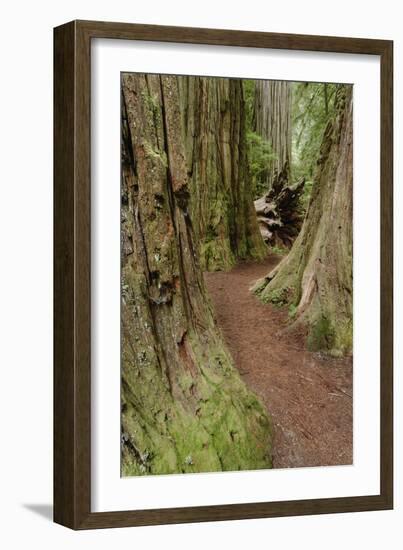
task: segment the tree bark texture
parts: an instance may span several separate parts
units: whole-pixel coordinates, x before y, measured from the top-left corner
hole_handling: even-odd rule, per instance
[[[242,81],[238,79],[229,79],[198,77],[178,77],[185,144],[187,170],[190,181],[190,213],[193,221],[196,238],[200,245],[200,256],[203,269],[210,271],[228,269],[240,259],[261,259],[268,253],[259,231],[253,204],[253,191],[249,177],[245,130],[245,114]]]
[[[271,466],[271,431],[269,418],[256,396],[247,389],[235,368],[214,320],[202,277],[191,219],[189,181],[178,97],[178,78],[170,76],[123,74],[122,79],[122,196],[121,223],[122,249],[122,394],[122,475],[133,475],[266,468]]]
[[[269,167],[267,179],[267,189],[269,192],[272,187],[274,179],[281,173],[285,175],[288,183],[290,179],[291,153],[291,83],[284,81],[277,81],[257,80],[255,88],[255,98],[252,124],[253,130],[269,143],[275,156]]]
[[[313,350],[324,350],[335,356],[349,353],[352,348],[352,195],[353,184],[352,134],[352,86],[342,86],[338,89],[336,98],[337,106],[335,116],[329,121],[324,134],[310,201],[301,231],[289,254],[267,277],[256,284],[254,290],[264,302],[270,302],[280,306],[288,304],[293,323],[306,326],[308,347]]]

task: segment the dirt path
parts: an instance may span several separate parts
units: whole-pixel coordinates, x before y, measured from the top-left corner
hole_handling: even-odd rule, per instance
[[[287,321],[287,312],[259,302],[249,291],[251,284],[257,279],[267,274],[281,259],[277,256],[271,256],[261,263],[241,263],[229,272],[205,273],[205,281],[214,304],[218,322],[237,366],[246,384],[261,397],[272,417],[274,426],[273,467],[280,468],[325,465],[352,464],[352,359],[330,359],[304,349],[303,338],[281,332]]]

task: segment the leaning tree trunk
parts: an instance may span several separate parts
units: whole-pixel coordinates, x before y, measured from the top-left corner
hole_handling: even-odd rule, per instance
[[[268,168],[267,183],[267,191],[271,189],[276,176],[282,173],[288,184],[290,179],[291,153],[291,82],[279,81],[257,80],[255,88],[255,96],[252,125],[254,131],[270,144],[273,153],[275,157],[271,162]]]
[[[334,119],[329,121],[324,134],[319,161],[308,208],[302,229],[289,254],[267,277],[256,284],[254,289],[263,301],[280,305],[291,304],[290,311],[295,323],[304,323],[308,330],[307,339],[308,347],[313,350],[325,350],[334,355],[349,353],[352,347],[352,170],[352,86],[341,86],[337,93],[337,107]]]
[[[238,79],[227,79],[200,77],[178,77],[183,126],[185,135],[187,168],[190,179],[190,209],[197,241],[200,245],[200,255],[203,268],[210,271],[230,268],[237,260],[250,258],[261,259],[266,255],[267,251],[259,231],[253,204],[253,190],[250,183],[245,136],[245,114],[242,81]]]
[[[189,193],[178,100],[178,83],[176,77],[124,74],[122,80],[123,96],[122,105],[122,362],[122,475],[156,474],[180,472],[250,469],[270,467],[270,422],[261,404],[240,379],[214,322],[198,262],[188,205]]]

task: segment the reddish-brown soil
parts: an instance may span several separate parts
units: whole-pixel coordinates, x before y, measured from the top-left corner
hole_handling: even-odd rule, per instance
[[[261,398],[273,420],[274,435],[273,446],[273,467],[280,468],[327,465],[343,465],[352,463],[352,358],[333,359],[306,350],[303,335],[290,333],[286,329],[288,321],[288,312],[260,302],[249,290],[252,284],[271,270],[281,258],[273,255],[259,263],[241,263],[229,272],[206,273],[205,278],[209,293],[214,303],[217,320],[238,369],[246,384]]]

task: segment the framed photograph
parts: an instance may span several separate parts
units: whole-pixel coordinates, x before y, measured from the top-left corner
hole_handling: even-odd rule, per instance
[[[392,41],[81,21],[74,21],[54,29],[54,521],[74,529],[82,529],[391,509],[393,505],[392,303],[393,49]]]

